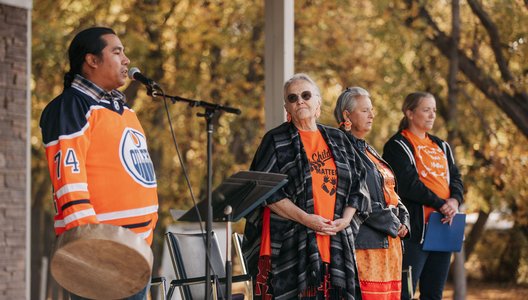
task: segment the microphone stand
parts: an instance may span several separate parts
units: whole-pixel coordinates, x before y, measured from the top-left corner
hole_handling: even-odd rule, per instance
[[[226,277],[227,281],[226,282],[226,300],[232,300],[232,263],[231,259],[232,257],[231,253],[232,239],[232,214],[233,210],[231,206],[227,205],[224,209],[224,214],[227,220],[226,225],[226,261],[225,265]]]
[[[240,114],[241,112],[239,109],[203,101],[185,98],[177,96],[166,95],[157,84],[153,85],[147,86],[147,95],[154,97],[161,96],[171,100],[174,105],[177,102],[183,102],[188,103],[190,107],[201,107],[205,108],[204,113],[197,113],[197,116],[204,117],[206,121],[207,141],[207,207],[206,230],[206,248],[205,291],[206,299],[211,299],[212,294],[211,289],[211,271],[210,258],[212,231],[212,177],[213,173],[212,162],[212,148],[213,126],[212,119],[218,111],[223,111],[227,113]],[[231,278],[228,278],[227,295],[228,299],[231,299]],[[225,271],[231,274],[231,266],[227,266],[227,262],[231,263],[231,257],[226,257],[226,266],[230,269]]]

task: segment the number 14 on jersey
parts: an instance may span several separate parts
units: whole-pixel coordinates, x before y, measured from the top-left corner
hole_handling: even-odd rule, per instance
[[[63,163],[65,169],[70,167],[70,172],[73,173],[79,173],[80,171],[79,162],[77,158],[77,156],[74,149],[73,148],[69,148],[66,150],[66,154],[64,159],[62,162],[62,150],[59,150],[54,157],[54,159],[56,174],[57,179],[61,179],[61,163]]]

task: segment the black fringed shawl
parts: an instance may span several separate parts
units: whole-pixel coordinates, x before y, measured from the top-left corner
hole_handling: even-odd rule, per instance
[[[357,209],[349,227],[331,238],[331,252],[330,273],[332,286],[346,294],[346,299],[353,299],[356,292],[355,270],[354,239],[360,225],[370,210],[369,194],[365,181],[365,170],[360,160],[346,136],[337,129],[317,124],[317,125],[333,156],[337,171],[337,189],[334,219],[341,218],[345,207],[350,206]],[[274,299],[293,299],[298,298],[299,293],[308,288],[318,287],[322,279],[322,263],[318,250],[315,232],[305,226],[272,213],[270,225],[272,269],[271,273]],[[312,182],[309,164],[296,127],[290,123],[284,123],[265,134],[252,162],[251,170],[287,174],[288,184],[268,199],[266,205],[287,198],[308,213],[313,214],[314,210],[312,191]],[[246,217],[246,226],[244,235],[243,250],[251,275],[256,277],[260,248],[260,242],[262,230],[262,208],[255,210]]]

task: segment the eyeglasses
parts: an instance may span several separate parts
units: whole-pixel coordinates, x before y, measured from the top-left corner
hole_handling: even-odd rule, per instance
[[[294,103],[298,101],[299,99],[299,95],[297,94],[291,93],[293,94],[289,94],[286,98],[289,103]],[[301,98],[306,101],[310,100],[312,97],[312,93],[309,91],[303,91],[300,95]]]

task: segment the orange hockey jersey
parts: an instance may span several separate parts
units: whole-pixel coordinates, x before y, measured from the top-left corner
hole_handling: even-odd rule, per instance
[[[158,204],[156,179],[144,132],[133,110],[129,109],[123,101],[124,95],[117,91],[107,93],[78,75],[71,86],[44,108],[40,123],[47,156],[49,170],[54,190],[53,196],[56,210],[55,229],[57,235],[76,226],[91,223],[105,223],[129,228],[151,244],[157,217]]]

